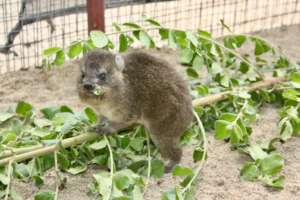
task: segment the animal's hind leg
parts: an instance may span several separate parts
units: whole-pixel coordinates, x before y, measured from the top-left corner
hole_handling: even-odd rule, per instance
[[[157,147],[158,147],[162,157],[167,161],[166,166],[166,172],[170,172],[174,166],[180,162],[182,154],[182,150],[179,145],[180,136],[175,136],[177,135],[167,137],[163,136],[160,135],[163,135],[157,132],[149,131],[151,132],[150,134],[153,141]]]

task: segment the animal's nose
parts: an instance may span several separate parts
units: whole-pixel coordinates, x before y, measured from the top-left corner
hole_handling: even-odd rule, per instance
[[[89,91],[94,89],[94,86],[91,84],[85,84],[83,85],[84,89],[89,90]]]

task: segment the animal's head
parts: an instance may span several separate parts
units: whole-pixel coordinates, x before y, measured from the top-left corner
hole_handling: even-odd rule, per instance
[[[108,51],[100,49],[96,49],[87,53],[82,59],[80,65],[80,76],[78,82],[78,89],[80,98],[85,101],[97,100],[102,99],[106,96],[110,95],[111,92],[115,92],[119,89],[124,85],[123,76],[122,72],[125,66],[124,60],[121,55],[116,55]]]

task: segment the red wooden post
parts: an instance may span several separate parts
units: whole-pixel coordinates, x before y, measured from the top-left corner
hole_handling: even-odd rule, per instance
[[[104,32],[105,30],[105,6],[104,1],[106,0],[87,0],[87,6],[88,24],[88,30],[89,32],[93,30],[100,30]]]

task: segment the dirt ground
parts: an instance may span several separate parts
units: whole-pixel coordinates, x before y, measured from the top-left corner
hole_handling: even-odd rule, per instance
[[[286,165],[283,173],[286,177],[285,188],[280,191],[275,191],[265,187],[260,182],[249,182],[240,180],[239,171],[243,164],[248,159],[235,151],[231,151],[229,145],[221,141],[217,141],[213,138],[213,134],[209,134],[209,156],[204,168],[200,176],[198,188],[196,191],[198,200],[271,200],[275,199],[282,200],[295,200],[299,199],[300,193],[300,138],[294,138],[284,144],[279,146],[279,150],[284,156]],[[76,110],[80,110],[85,106],[80,103],[76,93],[75,83],[77,75],[76,68],[72,64],[62,70],[52,72],[44,73],[38,70],[24,71],[13,73],[7,73],[0,76],[0,111],[4,110],[13,105],[20,100],[24,100],[30,102],[38,109],[45,106],[66,104]],[[300,25],[264,32],[258,34],[280,46],[286,50],[287,54],[300,61]],[[97,169],[91,168],[84,174],[77,176],[65,175],[68,176],[67,188],[59,192],[59,199],[66,200],[86,200],[92,198],[87,196],[88,184],[92,182],[92,174],[97,172]],[[255,140],[266,138],[270,138],[277,134],[276,126],[278,121],[278,109],[266,104],[261,112],[259,120],[253,125],[253,134],[252,139]],[[151,180],[150,184],[145,195],[145,199],[150,200],[156,200],[160,199],[160,194],[168,189],[175,181],[170,175],[166,175],[158,180]],[[30,183],[26,183],[14,182],[13,188],[20,192],[25,199],[33,199],[34,195],[38,190]],[[50,171],[46,176],[46,185],[40,190],[54,190],[54,174]],[[192,165],[192,150],[186,147],[181,165]],[[173,51],[164,51],[160,54],[167,59],[175,62]]]

